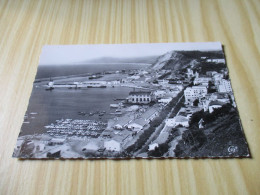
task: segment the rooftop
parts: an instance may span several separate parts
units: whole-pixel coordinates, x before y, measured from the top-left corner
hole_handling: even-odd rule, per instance
[[[149,109],[140,116],[144,119],[147,119],[151,117],[154,113],[158,112],[157,109],[153,108],[151,108]]]
[[[209,106],[216,105],[221,105],[221,106],[225,104],[225,103],[218,101],[211,101],[209,104]]]
[[[139,91],[133,91],[128,94],[130,95],[150,95],[151,94],[150,90],[149,92]]]
[[[132,115],[124,115],[126,116],[118,117],[118,120],[114,122],[114,125],[119,125],[124,126],[125,125],[130,121],[134,119],[134,116]]]
[[[99,149],[98,145],[96,144],[98,143],[93,142],[89,142],[86,146],[82,147],[88,150],[94,150],[94,151]]]
[[[175,119],[176,122],[185,122],[189,121],[186,117],[182,116],[176,116]]]
[[[137,119],[131,122],[134,123],[135,123],[142,126],[144,126],[148,123],[143,119]]]

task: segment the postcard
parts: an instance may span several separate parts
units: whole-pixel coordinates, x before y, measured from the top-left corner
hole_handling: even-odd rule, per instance
[[[165,43],[143,44],[114,44],[92,45],[51,45],[43,47],[42,52],[29,103],[14,151],[13,157],[24,159],[120,159],[143,158],[221,158],[250,157],[248,145],[243,130],[233,92],[223,49],[220,42],[206,42],[204,43]]]

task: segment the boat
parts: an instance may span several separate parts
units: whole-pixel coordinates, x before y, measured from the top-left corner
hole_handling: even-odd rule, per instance
[[[118,108],[120,106],[117,104],[110,104],[110,107],[113,108]]]
[[[78,115],[82,115],[83,116],[87,114],[84,112],[78,112]]]
[[[102,78],[102,76],[100,75],[93,75],[88,78],[90,79],[95,79]]]
[[[51,91],[55,88],[54,87],[50,87],[45,89],[47,91]]]
[[[106,86],[102,85],[95,85],[97,86],[92,85],[88,85],[87,88],[106,88]]]

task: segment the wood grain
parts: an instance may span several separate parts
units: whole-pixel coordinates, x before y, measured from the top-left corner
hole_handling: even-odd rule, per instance
[[[165,0],[127,0],[123,1],[97,0],[90,1],[48,0],[37,1],[31,0],[0,0],[0,95],[1,99],[0,112],[0,194],[168,194],[260,194],[260,130],[260,91],[259,87],[260,79],[260,0],[207,0],[203,1],[191,0],[181,0],[177,1]],[[207,41],[221,41],[224,45],[233,86],[245,133],[251,149],[253,159],[191,160],[122,160],[118,161],[108,160],[59,160],[53,161],[49,160],[23,161],[11,158],[13,150],[22,122],[32,88],[32,83],[36,73],[38,61],[42,46],[48,44],[89,44],[112,43],[144,43],[167,42],[204,42]]]

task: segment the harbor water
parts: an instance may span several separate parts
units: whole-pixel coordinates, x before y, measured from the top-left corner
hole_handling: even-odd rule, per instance
[[[83,119],[96,120],[106,122],[110,119],[116,116],[109,114],[116,111],[114,110],[116,109],[110,108],[110,104],[118,103],[119,102],[114,100],[115,98],[120,99],[125,99],[129,93],[132,89],[127,87],[101,88],[70,89],[65,88],[55,89],[51,91],[47,91],[43,88],[34,86],[31,96],[29,105],[26,114],[27,118],[23,124],[22,129],[21,135],[36,134],[42,133],[46,133],[46,129],[44,126],[51,124],[60,119]],[[95,114],[89,117],[89,113],[96,113],[98,112],[102,112],[105,113],[101,116]],[[80,115],[79,112],[83,112],[87,115]]]

